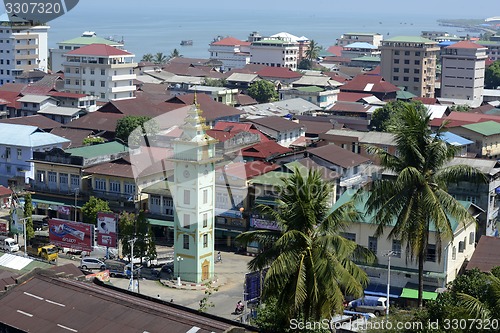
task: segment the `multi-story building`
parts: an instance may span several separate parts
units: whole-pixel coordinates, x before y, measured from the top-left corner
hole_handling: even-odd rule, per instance
[[[233,69],[242,68],[247,64],[250,63],[250,42],[242,41],[233,37],[227,37],[225,38],[216,38],[210,45],[209,49],[210,55],[210,59],[218,60],[223,63],[223,71],[229,71]]]
[[[357,42],[363,42],[371,44],[375,46],[375,47],[379,47],[383,39],[383,35],[378,33],[360,33],[355,32],[351,33],[344,33],[341,37],[337,39],[337,46],[343,46]]]
[[[400,87],[405,87],[405,90],[420,97],[434,97],[434,93],[436,73],[436,61],[439,48],[436,42],[425,38],[413,36],[400,36],[382,41],[381,52],[381,75],[389,82]]]
[[[487,48],[469,41],[460,41],[445,48],[441,58],[442,67],[441,84],[441,97],[446,99],[461,100],[467,101],[466,104],[476,107],[481,105],[483,98],[485,67],[485,61],[487,58],[486,52]]]
[[[298,37],[294,35],[284,32],[280,32],[280,33],[269,36],[272,38],[277,38],[291,41],[297,44],[299,48],[298,53],[298,58],[297,60],[299,64],[302,59],[307,58],[307,52],[309,49],[310,44],[310,40],[306,37],[304,36]]]
[[[476,43],[487,48],[486,54],[490,60],[495,61],[500,60],[500,41],[496,40],[493,40],[487,41],[480,40]]]
[[[65,76],[65,90],[69,92],[86,94],[90,95],[97,96],[98,101],[105,102],[112,100],[134,98],[134,93],[136,88],[133,82],[136,77],[133,70],[137,65],[134,61],[134,54],[125,51],[105,44],[91,44],[71,51],[65,54],[66,61],[63,64]]]
[[[48,61],[48,32],[49,26],[37,25],[33,25],[32,22],[17,18],[15,22],[10,21],[7,15],[5,14],[0,16],[0,84],[15,82],[15,77],[31,70],[38,69],[43,71],[47,71]]]
[[[284,67],[296,70],[299,56],[299,44],[288,39],[274,38],[269,37],[261,40],[252,42],[250,48],[251,57],[250,62],[254,64],[260,64],[273,67]]]
[[[97,36],[95,32],[90,31],[86,31],[79,37],[57,43],[57,48],[49,49],[50,57],[50,67],[53,72],[62,71],[63,69],[63,63],[65,60],[64,54],[70,51],[75,50],[81,47],[92,44],[105,44],[122,50],[124,46],[123,42],[120,42],[109,39],[102,38]]]

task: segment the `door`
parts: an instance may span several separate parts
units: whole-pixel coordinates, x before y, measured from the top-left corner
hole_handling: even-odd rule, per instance
[[[209,279],[209,268],[210,264],[208,260],[205,260],[202,264],[202,280],[206,280]]]

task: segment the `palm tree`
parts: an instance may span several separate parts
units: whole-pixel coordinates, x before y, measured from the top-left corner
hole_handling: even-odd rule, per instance
[[[174,48],[174,49],[170,54],[169,59],[175,58],[178,57],[182,57],[182,56],[179,51],[178,49]]]
[[[155,54],[154,59],[154,63],[158,65],[160,65],[165,64],[167,60],[167,56],[166,56],[161,52],[159,52]]]
[[[151,53],[146,53],[148,54],[144,54],[141,60],[141,62],[153,62],[154,57],[153,56]]]
[[[427,253],[430,228],[435,230],[437,257],[440,261],[442,239],[452,240],[453,234],[450,217],[464,223],[476,221],[454,197],[447,193],[447,185],[464,180],[476,182],[485,181],[485,177],[478,169],[465,165],[445,166],[453,158],[458,148],[447,144],[441,139],[442,127],[433,135],[429,126],[430,119],[426,110],[418,109],[409,104],[404,104],[400,120],[389,126],[389,131],[394,134],[398,154],[392,155],[378,147],[367,147],[368,151],[377,155],[382,167],[396,175],[390,178],[384,178],[373,183],[366,203],[367,213],[373,214],[377,225],[376,235],[381,236],[386,226],[394,225],[388,236],[389,239],[399,239],[406,247],[407,259],[418,260],[419,287],[418,294],[418,304],[422,307],[423,283],[423,268]]]
[[[484,302],[481,301],[477,298],[467,294],[463,293],[458,294],[460,304],[467,313],[477,319],[480,319],[484,321],[490,321],[490,322],[496,318],[499,318],[500,312],[500,278],[491,273],[488,273],[487,278],[489,283],[487,287],[488,293],[491,297]]]
[[[319,53],[321,52],[322,48],[322,47],[313,40],[310,40],[308,49],[306,51],[306,58],[311,62],[319,57]]]
[[[351,261],[354,260],[372,262],[376,259],[371,252],[344,238],[341,234],[349,220],[356,217],[353,204],[349,202],[333,210],[329,208],[328,201],[332,194],[332,186],[322,181],[319,172],[310,170],[305,177],[295,168],[293,176],[282,179],[283,185],[279,187],[280,197],[276,202],[277,208],[264,205],[259,206],[263,213],[268,215],[277,222],[282,231],[259,230],[246,232],[238,236],[236,240],[246,243],[257,241],[264,249],[249,264],[249,270],[256,271],[269,267],[265,277],[262,295],[264,299],[276,298],[278,309],[283,309],[283,313],[288,319],[301,314],[308,318],[330,318],[335,313],[342,313],[344,295],[360,295],[368,281],[366,273]]]

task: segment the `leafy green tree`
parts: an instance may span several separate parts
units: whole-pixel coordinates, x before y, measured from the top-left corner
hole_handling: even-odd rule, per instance
[[[126,116],[118,120],[116,127],[115,133],[116,137],[129,144],[129,145],[133,145],[138,143],[141,137],[147,136],[150,137],[154,136],[158,132],[159,128],[157,124],[151,117],[147,116]]]
[[[104,138],[100,137],[86,137],[88,138],[84,138],[82,142],[84,144],[82,145],[88,146],[96,144],[104,143],[105,142]]]
[[[210,299],[213,293],[217,292],[219,289],[219,287],[215,287],[212,285],[212,281],[208,281],[204,284],[205,286],[204,297],[200,300],[199,305],[199,311],[201,312],[205,312],[210,308],[215,306],[215,305]]]
[[[166,55],[161,52],[159,52],[155,54],[153,58],[153,62],[158,65],[162,65],[166,63],[168,59]]]
[[[204,81],[203,85],[205,86],[218,87],[223,87],[227,84],[226,79],[219,79],[205,78]]]
[[[107,201],[91,196],[87,202],[83,205],[81,209],[83,217],[83,222],[96,225],[97,223],[97,212],[111,212]]]
[[[31,193],[27,193],[24,198],[24,218],[26,218],[26,236],[27,240],[33,239],[35,235],[34,231],[34,228],[32,216],[33,210],[32,198]]]
[[[148,53],[144,54],[141,60],[141,62],[153,62],[154,58],[154,57],[151,53]]]
[[[381,108],[376,109],[373,114],[370,123],[371,128],[376,131],[387,132],[389,127],[402,118],[400,117],[401,113],[404,112],[406,106],[410,105],[418,110],[426,110],[425,106],[419,101],[415,101],[407,102],[398,100],[396,101],[391,101],[389,102]]]
[[[174,50],[170,53],[169,58],[170,59],[178,57],[183,57],[180,53],[178,49],[174,48]]]
[[[142,258],[146,257],[150,259],[153,259],[157,257],[156,246],[152,234],[151,226],[148,221],[143,210],[137,214],[125,212],[121,212],[119,219],[119,231],[120,229],[119,238],[122,243],[122,253],[130,259],[131,253],[131,247],[129,241],[135,237],[137,239],[134,245],[134,258],[141,258],[142,263]]]
[[[320,53],[322,49],[323,48],[314,41],[315,40],[310,40],[309,46],[305,54],[307,59],[312,62],[318,58]]]
[[[454,105],[450,107],[451,112],[452,111],[461,112],[469,112],[471,108],[467,105]]]
[[[307,70],[311,70],[313,67],[313,63],[309,59],[305,58],[301,60],[298,65],[298,69]]]
[[[486,68],[485,73],[485,77],[484,81],[485,85],[485,88],[490,89],[495,89],[500,86],[500,60],[496,60],[495,62]]]
[[[474,182],[484,182],[485,178],[480,170],[466,165],[445,166],[453,159],[458,148],[447,144],[441,139],[442,127],[433,135],[429,127],[430,118],[426,111],[420,110],[407,103],[400,115],[400,121],[389,127],[389,131],[394,134],[398,155],[392,155],[380,148],[371,146],[367,147],[367,151],[376,155],[384,169],[392,172],[395,176],[381,179],[373,182],[366,205],[368,214],[373,214],[377,224],[376,235],[382,237],[385,227],[395,224],[388,236],[389,239],[399,239],[406,247],[407,257],[412,260],[417,259],[419,281],[418,304],[422,306],[424,260],[427,253],[430,230],[434,230],[437,257],[440,261],[442,240],[453,240],[453,231],[450,220],[451,217],[464,224],[475,221],[466,208],[447,192],[447,185],[464,180]]]
[[[269,267],[264,281],[263,292],[263,299],[276,298],[277,308],[283,311],[282,315],[287,319],[300,317],[316,319],[331,318],[334,313],[342,313],[344,295],[360,296],[364,287],[369,282],[366,273],[351,260],[374,262],[375,258],[371,252],[351,241],[344,238],[341,234],[349,220],[357,216],[353,204],[349,202],[332,211],[327,202],[332,194],[332,186],[322,180],[319,172],[310,170],[306,176],[302,176],[296,168],[290,177],[282,179],[283,184],[278,190],[280,194],[276,208],[264,205],[259,206],[263,213],[270,216],[279,226],[282,231],[260,230],[246,232],[238,236],[237,240],[244,243],[257,241],[264,250],[249,262],[249,270],[256,271]]]
[[[272,82],[264,80],[260,80],[251,84],[248,90],[248,95],[253,98],[260,103],[266,103],[278,100],[278,93],[276,90],[276,88]]]

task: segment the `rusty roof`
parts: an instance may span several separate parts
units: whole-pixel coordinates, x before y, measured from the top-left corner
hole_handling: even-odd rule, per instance
[[[124,333],[141,332],[157,332],[184,333],[196,327],[200,329],[195,331],[200,333],[229,331],[233,327],[246,327],[243,325],[223,318],[201,313],[195,310],[123,290],[97,282],[93,283],[55,277],[39,273],[25,282],[16,286],[4,294],[0,303],[0,321],[3,325],[25,332],[49,333],[66,331],[103,333],[118,332]]]
[[[470,270],[474,268],[478,268],[481,272],[490,272],[493,267],[500,266],[500,256],[497,255],[500,251],[500,238],[491,236],[486,236],[482,235],[480,239],[470,260],[467,265],[466,270]]]

